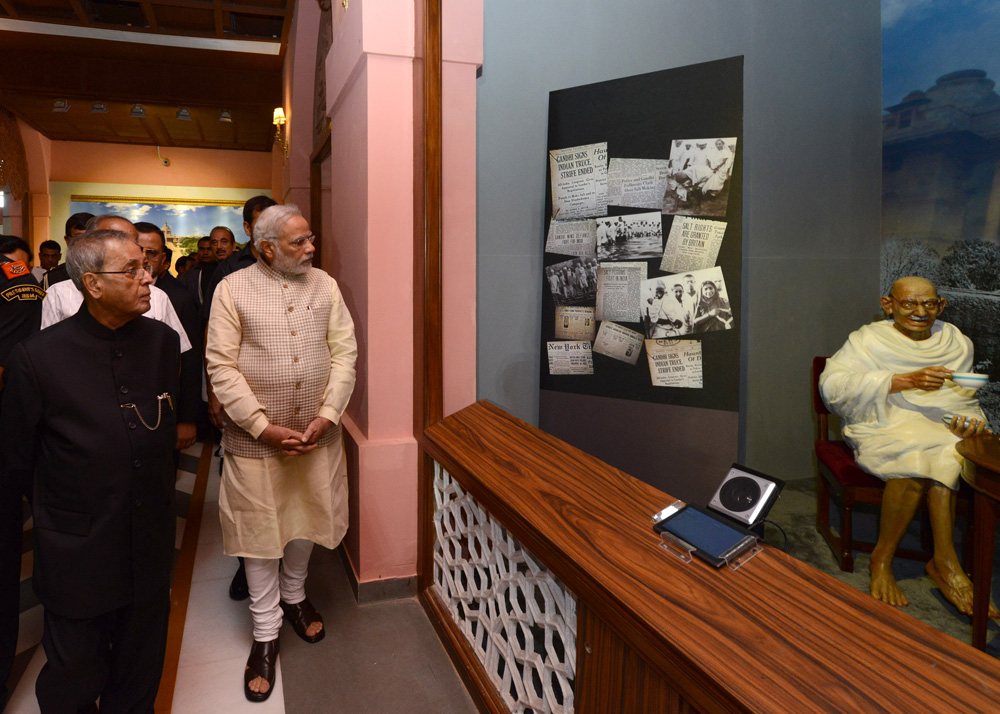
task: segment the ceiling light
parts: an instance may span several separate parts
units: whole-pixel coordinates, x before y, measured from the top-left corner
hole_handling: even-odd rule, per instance
[[[136,104],[131,107],[130,116],[134,118],[145,118],[146,112],[143,106],[139,104]]]
[[[107,113],[107,108],[105,103],[99,102],[95,102],[92,106],[92,113]]]
[[[191,121],[192,119],[190,112],[187,108],[182,108],[177,110],[176,117],[178,120]]]
[[[218,117],[218,121],[226,123],[232,123],[233,121],[230,111],[226,110],[220,110]]]
[[[61,113],[68,112],[70,107],[68,100],[64,99],[58,99],[53,101],[53,112],[59,112]]]

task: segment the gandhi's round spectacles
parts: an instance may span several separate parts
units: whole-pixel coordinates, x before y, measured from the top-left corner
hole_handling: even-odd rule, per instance
[[[144,267],[138,266],[140,267],[134,267],[127,270],[119,271],[92,271],[96,274],[119,274],[128,276],[131,280],[137,280],[141,279],[142,275],[147,273]]]
[[[927,311],[937,311],[942,305],[942,299],[931,299],[920,302],[912,300],[900,300],[891,295],[890,294],[890,299],[894,300],[899,306],[905,310],[915,310],[921,304]]]

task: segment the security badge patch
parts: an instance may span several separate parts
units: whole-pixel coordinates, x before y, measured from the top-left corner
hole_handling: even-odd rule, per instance
[[[8,287],[0,291],[0,295],[9,303],[15,300],[24,301],[43,300],[47,294],[38,284],[21,284]],[[0,268],[9,281],[29,274],[29,269],[23,261],[0,263]]]

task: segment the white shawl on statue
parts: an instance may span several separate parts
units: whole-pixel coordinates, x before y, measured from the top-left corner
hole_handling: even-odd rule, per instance
[[[911,389],[890,395],[892,375],[911,372],[931,366],[942,366],[955,371],[968,371],[972,368],[973,348],[971,341],[952,325],[938,320],[933,324],[930,337],[921,341],[912,340],[897,330],[891,320],[867,325],[851,334],[843,347],[829,359],[820,380],[821,393],[828,408],[842,418],[842,432],[862,469],[882,479],[913,477],[934,479],[952,489],[957,488],[964,461],[954,448],[959,440],[942,421],[943,416],[957,415],[985,419],[972,390],[962,388],[949,380],[937,391]]]

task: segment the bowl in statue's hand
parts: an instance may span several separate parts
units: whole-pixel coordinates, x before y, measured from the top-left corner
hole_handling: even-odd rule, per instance
[[[988,375],[969,372],[955,372],[950,376],[951,380],[961,387],[974,390],[977,390],[988,382]]]

